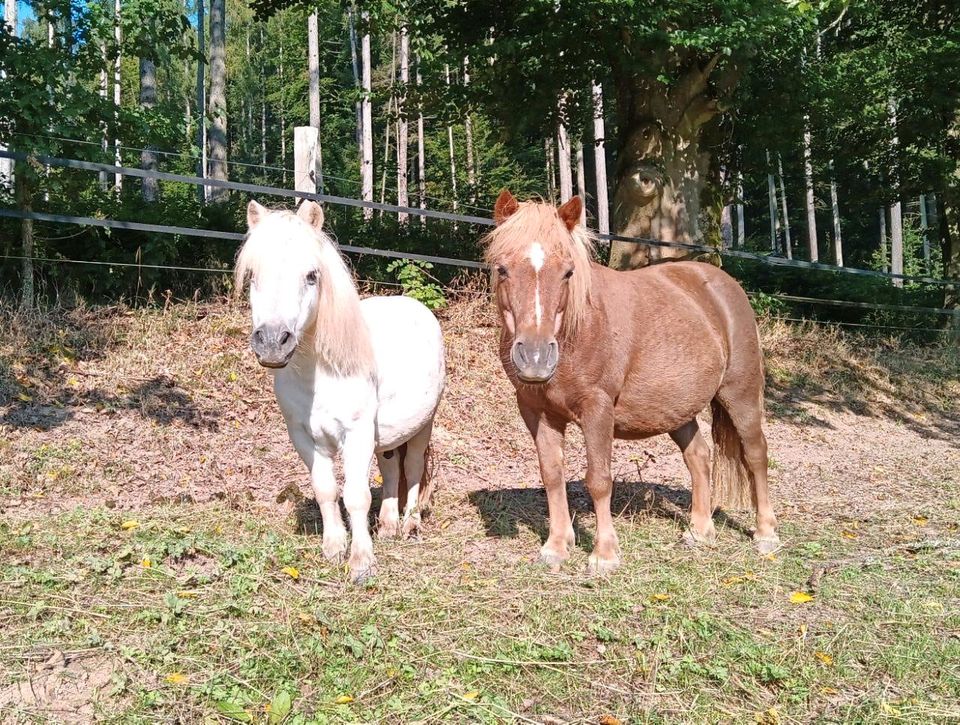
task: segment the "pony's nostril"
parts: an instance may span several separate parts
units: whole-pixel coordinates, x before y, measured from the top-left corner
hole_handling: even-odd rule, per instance
[[[551,342],[548,346],[547,353],[546,362],[551,368],[556,366],[558,359],[558,346],[557,342]]]
[[[285,345],[291,336],[290,332],[285,330],[280,334],[278,342],[280,346]]]
[[[253,336],[256,343],[263,344],[263,335],[262,330],[258,328],[258,329],[254,331]]]
[[[520,363],[525,366],[527,365],[529,361],[525,352],[523,343],[517,342],[514,348],[517,357]]]

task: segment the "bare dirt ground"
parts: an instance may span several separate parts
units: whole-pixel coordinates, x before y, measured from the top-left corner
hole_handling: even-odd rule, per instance
[[[70,521],[71,511],[112,510],[122,519],[164,506],[176,506],[177,516],[208,516],[212,507],[253,513],[279,531],[297,504],[293,490],[311,498],[308,477],[290,444],[265,371],[247,349],[247,311],[224,304],[182,305],[152,311],[106,308],[59,313],[38,320],[4,314],[0,336],[0,516],[13,534],[45,521]],[[802,551],[810,568],[805,590],[816,596],[821,578],[840,568],[864,566],[892,552],[940,551],[946,577],[957,580],[960,543],[960,362],[955,348],[911,348],[892,341],[866,341],[823,329],[762,324],[768,371],[767,410],[771,487],[786,552]],[[451,546],[456,587],[464,584],[463,570],[489,573],[515,567],[521,572],[535,559],[547,512],[534,454],[496,353],[497,327],[485,303],[465,298],[442,313],[450,376],[434,439],[439,491],[434,515],[427,523],[423,536],[439,567]],[[615,445],[617,527],[655,527],[658,552],[680,540],[690,484],[680,456],[667,437]],[[0,708],[12,703],[53,717],[64,703],[84,721],[91,703],[116,683],[116,658],[101,651],[32,646],[9,669],[0,665]],[[580,690],[565,710],[548,697],[497,700],[501,720],[566,721],[612,702],[628,711],[684,713],[685,696],[650,685],[629,696]],[[571,566],[582,567],[592,531],[590,504],[580,480],[584,470],[582,441],[577,433],[568,438],[567,469],[580,549]],[[959,641],[960,586],[938,599],[937,636]],[[759,632],[782,626],[795,610],[742,604]],[[720,518],[722,539],[741,545],[752,521],[742,513]],[[29,628],[29,611],[0,609],[0,629],[13,621]],[[756,575],[720,570],[717,586],[733,586]],[[650,542],[626,538],[626,557],[646,556]],[[415,573],[400,550],[388,549],[381,560]],[[632,692],[636,671],[611,681],[612,691]],[[25,549],[10,564],[20,572],[40,556]],[[599,628],[591,658],[602,656],[611,640]],[[819,614],[820,624],[843,620],[842,604]],[[764,708],[779,700],[764,693],[745,708]],[[926,713],[957,713],[935,698]],[[822,687],[820,714],[838,690]],[[864,694],[854,689],[840,695],[849,706]],[[653,607],[672,595],[646,593]],[[644,676],[656,681],[658,668],[644,665]],[[905,702],[911,688],[901,685],[894,693]],[[301,505],[300,527],[314,523]],[[764,721],[779,721],[776,709]]]

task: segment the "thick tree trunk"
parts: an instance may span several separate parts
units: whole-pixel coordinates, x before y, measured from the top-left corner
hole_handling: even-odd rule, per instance
[[[573,195],[573,190],[571,164],[571,150],[569,137],[565,126],[561,121],[557,128],[557,153],[560,188],[560,199],[561,203],[567,202]]]
[[[196,175],[200,178],[206,178],[206,103],[205,70],[206,59],[205,52],[206,26],[204,0],[197,0],[197,36],[199,57],[197,61],[196,90],[197,125],[196,136],[196,144],[198,151]],[[207,195],[207,187],[197,186],[199,204],[204,205]]]
[[[148,115],[156,105],[157,96],[156,75],[156,66],[153,60],[146,58],[140,58],[139,65],[139,75],[140,85],[139,100],[141,108]],[[158,181],[153,178],[143,178],[141,190],[142,199],[146,203],[152,203],[157,200],[158,190]],[[147,143],[145,148],[141,151],[141,168],[150,171],[157,171],[157,154],[151,147],[151,143]]]
[[[368,26],[369,18],[365,11],[362,16],[363,28],[363,34],[361,38],[361,59],[362,93],[361,107],[362,119],[361,160],[361,198],[366,201],[373,201],[374,170],[373,165],[373,137],[371,96],[372,82],[371,53],[371,40]],[[373,208],[364,208],[363,215],[366,220],[373,219]]]
[[[225,0],[211,0],[210,9],[210,88],[209,111],[211,126],[209,137],[210,149],[210,175],[211,179],[227,181],[229,177],[227,163],[228,149],[227,122],[226,73],[226,51]],[[227,189],[213,188],[210,193],[210,201],[225,201],[229,195]]]
[[[406,103],[407,89],[409,82],[409,37],[407,25],[402,25],[400,29],[399,59],[400,81],[400,87],[397,99],[397,205],[404,207],[409,206],[408,183],[408,148],[409,134]],[[409,217],[408,213],[402,212],[398,214],[398,221],[402,224],[407,224]]]
[[[783,171],[782,158],[779,151],[777,155],[778,165],[778,173],[780,196],[783,220],[784,242],[784,249],[787,259],[792,259],[792,242],[788,210],[787,198],[785,190],[785,184]]]
[[[317,12],[312,12],[308,18],[308,84],[309,106],[309,125],[317,130],[316,163],[314,174],[316,188],[318,193],[324,193],[322,158],[322,145],[320,135],[320,105],[319,82],[319,40],[318,19]]]
[[[605,144],[605,125],[602,86],[595,81],[592,85],[593,109],[594,153],[596,186],[597,224],[598,231],[602,234],[608,234],[610,229],[608,191],[607,178]]]
[[[419,205],[421,209],[427,209],[426,198],[426,171],[423,110],[421,101],[418,105],[417,139],[418,147],[418,171],[417,176]],[[417,58],[417,68],[416,81],[418,88],[421,86],[422,80],[420,72],[420,62]],[[421,216],[420,221],[423,226],[426,226],[427,220],[427,216]]]

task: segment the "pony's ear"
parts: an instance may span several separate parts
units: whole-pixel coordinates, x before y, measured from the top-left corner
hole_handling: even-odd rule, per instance
[[[309,200],[304,200],[299,207],[297,211],[297,216],[304,221],[316,229],[321,231],[324,221],[324,214],[320,205],[313,201]]]
[[[569,231],[572,231],[580,222],[583,205],[580,196],[574,196],[569,200],[558,208],[557,213]]]
[[[269,211],[269,210],[254,200],[251,199],[247,207],[247,220],[248,230],[252,230],[262,219]]]
[[[518,210],[519,204],[517,200],[508,189],[504,188],[500,193],[496,201],[494,209],[494,220],[496,225],[500,225]]]

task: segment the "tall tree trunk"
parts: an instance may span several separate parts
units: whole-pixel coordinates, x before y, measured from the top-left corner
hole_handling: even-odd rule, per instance
[[[891,185],[897,199],[890,205],[890,234],[891,274],[903,274],[904,268],[902,214],[900,195],[900,179],[898,166],[899,156],[899,139],[897,127],[897,103],[892,94],[888,100],[888,118],[892,133],[891,147],[893,151],[894,165],[890,172]],[[903,281],[899,279],[893,279],[893,285],[899,287],[903,286]]]
[[[287,186],[287,171],[286,116],[286,108],[284,98],[283,89],[285,89],[284,64],[284,50],[283,35],[281,34],[279,45],[279,61],[278,68],[279,84],[281,91],[279,95],[279,127],[281,154],[282,180],[282,186]]]
[[[770,157],[769,151],[766,151],[766,157],[768,172],[767,176],[768,186],[768,202],[770,222],[770,245],[771,249],[775,254],[779,249],[779,242],[778,244],[780,226],[778,216],[776,194],[776,184]]]
[[[844,266],[840,213],[839,210],[837,185],[836,180],[833,174],[833,161],[831,160],[829,165],[831,177],[830,183],[831,205],[833,227],[835,264],[840,267]]]
[[[424,122],[422,102],[418,102],[418,117],[417,130],[418,152],[418,171],[417,175],[418,187],[419,205],[421,209],[427,209],[426,188],[426,168],[424,134]],[[418,88],[421,86],[422,81],[420,69],[420,61],[418,57],[417,66],[416,81]],[[423,226],[426,226],[427,220],[427,216],[421,216],[420,221]]]
[[[556,204],[556,184],[554,166],[554,142],[552,138],[548,138],[544,140],[545,157],[545,170],[547,178],[548,192],[548,196],[550,204]]]
[[[576,144],[575,156],[576,158],[577,180],[577,192],[580,197],[582,202],[581,209],[580,222],[582,226],[586,227],[586,208],[587,196],[583,144],[578,140]]]
[[[322,145],[320,135],[320,106],[319,77],[319,41],[318,18],[316,10],[308,16],[308,84],[309,106],[309,125],[317,130],[316,165],[314,172],[314,179],[318,193],[323,193]]]
[[[455,213],[458,209],[458,200],[456,170],[455,150],[453,129],[452,125],[448,123],[447,128],[450,169],[452,198],[452,208]],[[445,64],[445,80],[448,87],[451,85],[449,66]],[[454,228],[458,228],[455,222]]]
[[[384,125],[384,133],[385,137],[381,178],[381,187],[380,202],[384,203],[386,199],[385,195],[387,174],[390,162],[391,142],[391,129],[392,125],[390,121],[395,107],[396,95],[397,38],[397,33],[394,31],[391,58],[390,81],[390,90],[385,115],[387,120]],[[382,209],[378,214],[383,216]]]
[[[943,271],[945,279],[960,280],[960,188],[957,183],[959,167],[945,190],[937,195],[937,205],[943,262]],[[954,338],[960,343],[960,281],[957,284],[946,286],[944,293],[944,308],[954,309]]]
[[[557,142],[558,166],[560,186],[560,200],[562,204],[570,199],[573,195],[571,163],[571,152],[570,143],[566,127],[561,121],[557,127]]]
[[[197,119],[196,142],[198,152],[197,163],[197,176],[202,179],[206,177],[206,102],[205,69],[206,58],[205,54],[206,28],[204,0],[197,0],[197,31],[198,53],[196,83],[196,97]],[[207,195],[207,187],[198,185],[197,190],[199,203],[204,205]]]
[[[732,204],[728,203],[730,194],[730,176],[725,166],[721,166],[720,171],[721,188],[723,199],[723,206],[721,211],[720,224],[721,249],[730,249],[733,245],[733,235]]]
[[[817,262],[819,258],[818,249],[818,241],[816,221],[812,157],[812,139],[809,115],[804,115],[803,147],[805,190],[806,194],[805,198],[808,238],[808,256],[810,262]]]
[[[119,137],[119,121],[121,105],[121,64],[122,54],[121,43],[122,39],[121,30],[122,25],[121,14],[121,0],[114,0],[113,28],[114,32],[114,76],[113,80],[114,86],[113,90],[115,134],[114,143],[114,162],[116,166],[122,166],[121,141]],[[117,193],[121,192],[123,176],[116,172],[114,179],[114,186]]]
[[[777,155],[778,167],[778,173],[780,196],[780,200],[782,209],[784,238],[784,250],[787,259],[792,259],[792,242],[788,210],[787,198],[785,190],[785,184],[783,171],[782,158],[779,151]]]
[[[409,131],[408,126],[406,100],[409,81],[409,37],[407,25],[403,24],[400,29],[399,61],[400,75],[400,87],[397,99],[397,206],[409,207],[408,184],[408,149]],[[398,221],[402,224],[407,224],[409,217],[408,213],[402,212],[398,214]]]
[[[156,73],[156,65],[152,59],[140,58],[139,65],[139,75],[140,85],[139,100],[141,108],[148,117],[156,104],[157,96]],[[154,178],[143,178],[141,190],[142,199],[146,203],[152,203],[157,200],[158,188],[158,181]],[[141,153],[141,168],[150,171],[157,171],[157,153],[151,148],[152,144],[147,143]]]
[[[8,27],[11,34],[16,38],[18,31],[17,0],[5,0],[4,13],[4,22]],[[13,184],[14,167],[14,163],[12,159],[0,159],[0,188],[8,187]],[[0,143],[0,150],[7,150],[6,144]],[[0,74],[0,81],[4,78],[6,74]]]
[[[362,96],[361,104],[362,118],[361,167],[361,198],[366,201],[373,201],[374,170],[373,165],[373,137],[371,97],[371,89],[372,85],[371,76],[372,72],[371,63],[371,44],[368,15],[365,10],[362,15],[363,33],[361,40]],[[363,215],[366,220],[373,219],[373,208],[364,208]]]
[[[226,79],[226,53],[225,0],[211,0],[210,9],[210,88],[209,111],[211,119],[211,127],[209,136],[211,165],[210,174],[212,179],[226,181],[228,177],[227,157],[228,153]],[[227,189],[213,188],[210,194],[211,201],[225,201],[229,195]]]
[[[610,228],[605,143],[605,126],[602,85],[594,81],[592,85],[594,145],[594,152],[596,187],[597,219],[597,229],[602,234],[609,234]]]
[[[477,186],[478,182],[476,170],[473,136],[473,124],[469,102],[465,112],[464,124],[465,128],[466,156],[467,184],[468,184],[468,197],[470,204],[475,204],[477,199]],[[470,81],[469,68],[469,59],[464,57],[463,64],[463,82],[464,86],[468,86]]]
[[[21,285],[21,294],[20,307],[24,310],[32,310],[34,305],[34,275],[33,260],[34,252],[33,219],[21,219],[21,248],[22,254]],[[32,174],[26,163],[17,162],[14,174],[16,203],[19,210],[28,213],[32,211],[32,191],[30,182]]]
[[[357,46],[358,46],[354,15],[355,12],[352,6],[348,9],[348,30],[351,52],[352,68],[355,88],[362,92]],[[362,134],[363,122],[362,117],[361,100],[357,100],[355,104],[356,124],[355,140],[358,148],[358,156],[362,169]]]
[[[889,271],[888,261],[889,262],[887,243],[888,237],[886,219],[886,209],[882,205],[879,209],[880,241],[880,249],[882,261],[882,271],[886,272]]]
[[[744,192],[742,171],[738,170],[737,175],[737,189],[736,196],[737,200],[736,207],[737,222],[736,247],[741,248],[745,246]]]
[[[264,41],[264,37],[263,22],[260,25],[260,53],[261,57],[260,68],[260,95],[261,105],[260,128],[260,141],[261,165],[266,168],[267,162],[267,120],[266,87],[266,77],[263,59]],[[260,169],[266,178],[267,168]]]
[[[924,268],[925,274],[931,274],[931,254],[929,234],[929,228],[927,204],[927,195],[921,194],[919,198],[920,224],[920,230],[924,263]]]

